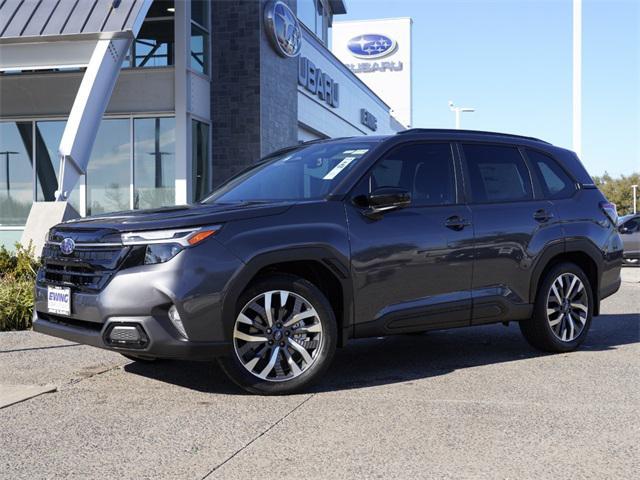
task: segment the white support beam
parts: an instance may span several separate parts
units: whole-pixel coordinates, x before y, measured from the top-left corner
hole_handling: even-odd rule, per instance
[[[124,58],[132,42],[131,37],[121,39],[99,40],[93,52],[72,107],[62,138],[59,149],[60,162],[59,183],[59,188],[56,194],[56,199],[62,201],[67,200],[81,175],[85,173],[90,155],[104,112],[111,97]]]

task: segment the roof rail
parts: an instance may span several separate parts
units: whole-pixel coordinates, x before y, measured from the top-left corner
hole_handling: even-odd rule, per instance
[[[412,128],[398,132],[395,134],[427,133],[438,133],[449,134],[460,133],[484,135],[502,136],[503,137],[524,139],[532,141],[541,142],[546,144],[550,144],[549,142],[533,137],[498,132],[494,132],[471,130],[449,129],[425,128]]]

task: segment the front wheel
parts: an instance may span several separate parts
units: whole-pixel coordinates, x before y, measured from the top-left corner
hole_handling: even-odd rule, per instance
[[[228,376],[239,386],[249,392],[268,395],[293,393],[306,387],[319,378],[329,365],[335,352],[337,341],[337,329],[335,317],[330,304],[322,292],[312,283],[300,277],[279,274],[262,278],[247,289],[239,298],[237,311],[230,335],[233,345],[233,351],[229,357],[220,358],[220,364]]]
[[[580,267],[571,263],[563,263],[555,266],[544,276],[536,297],[533,315],[529,320],[520,321],[520,328],[527,341],[534,347],[544,351],[553,352],[568,352],[576,349],[585,339],[592,320],[593,306],[593,296],[591,287],[588,279]]]

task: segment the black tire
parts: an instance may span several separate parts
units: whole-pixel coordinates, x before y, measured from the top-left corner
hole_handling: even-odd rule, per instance
[[[591,324],[594,304],[592,289],[588,278],[580,267],[572,263],[561,263],[552,267],[545,275],[540,285],[536,296],[533,314],[531,318],[520,322],[520,329],[528,343],[539,350],[556,353],[574,351],[585,339]],[[547,303],[553,284],[557,278],[565,274],[572,274],[578,277],[583,284],[585,293],[584,300],[588,303],[585,322],[579,334],[573,339],[564,341],[554,333],[547,315]]]
[[[222,369],[235,384],[250,393],[265,395],[278,395],[295,393],[307,388],[315,381],[320,378],[329,366],[334,356],[337,344],[337,325],[334,313],[329,302],[323,293],[312,283],[302,278],[287,274],[273,274],[259,279],[253,283],[240,295],[236,307],[236,317],[230,322],[228,333],[230,339],[234,343],[234,332],[236,320],[244,307],[257,297],[266,292],[277,290],[291,292],[304,298],[317,312],[317,317],[322,328],[322,339],[315,353],[313,362],[296,377],[289,380],[273,381],[260,378],[245,368],[233,346],[230,355],[218,359]]]
[[[157,358],[132,354],[127,354],[121,353],[121,355],[130,360],[138,362],[146,363],[150,363],[154,362],[158,359]]]

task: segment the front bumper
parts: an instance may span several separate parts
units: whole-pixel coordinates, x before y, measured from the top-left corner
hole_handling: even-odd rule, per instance
[[[124,353],[141,355],[150,357],[206,360],[227,354],[230,350],[229,334],[222,311],[222,299],[229,280],[243,264],[213,239],[209,239],[196,247],[185,250],[166,263],[120,269],[100,291],[89,291],[71,286],[71,313],[68,317],[51,314],[48,310],[46,281],[40,281],[35,287],[34,331],[77,342]],[[138,345],[109,343],[110,330],[115,325],[135,325],[144,333],[145,341]],[[177,308],[187,337],[185,337],[170,319],[168,312],[173,304]]]
[[[36,311],[34,315],[33,326],[34,331],[75,342],[122,353],[142,355],[150,357],[196,360],[210,360],[228,353],[230,346],[228,342],[196,342],[174,337],[157,319],[150,317],[120,317],[110,319],[99,327],[85,323],[41,313]],[[109,344],[107,334],[114,325],[138,325],[143,331],[148,339],[143,347],[121,346]]]

